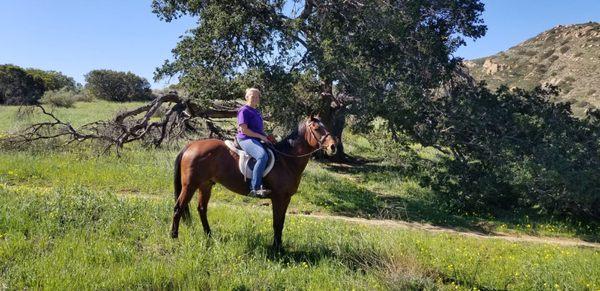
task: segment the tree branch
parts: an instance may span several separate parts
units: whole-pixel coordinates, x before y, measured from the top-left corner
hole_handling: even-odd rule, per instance
[[[69,123],[61,120],[51,112],[47,111],[42,105],[36,105],[44,115],[49,117],[51,121],[37,123],[28,127],[18,134],[3,139],[2,141],[10,147],[20,147],[39,140],[52,140],[62,138],[67,138],[65,145],[75,142],[83,142],[89,140],[95,140],[105,143],[105,152],[114,147],[118,152],[125,144],[140,140],[144,140],[148,143],[158,147],[165,142],[182,138],[189,132],[196,132],[196,125],[192,122],[192,118],[206,119],[206,126],[211,136],[215,135],[220,138],[226,137],[226,131],[220,128],[211,118],[227,118],[236,117],[238,102],[214,102],[211,106],[203,107],[189,100],[182,98],[175,92],[170,92],[159,96],[149,103],[139,107],[119,113],[112,120],[104,121],[98,121],[86,124],[76,129]],[[168,104],[166,112],[159,121],[151,121],[160,111],[164,104]]]

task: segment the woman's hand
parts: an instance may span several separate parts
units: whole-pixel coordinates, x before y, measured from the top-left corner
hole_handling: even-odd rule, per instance
[[[261,135],[260,139],[264,142],[267,143],[272,143],[268,138],[267,136]]]

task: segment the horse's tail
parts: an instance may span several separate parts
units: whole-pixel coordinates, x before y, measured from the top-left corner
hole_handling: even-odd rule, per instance
[[[188,146],[185,146],[179,153],[177,156],[175,160],[174,167],[174,195],[175,203],[177,203],[177,201],[182,189],[181,176],[181,163],[182,157],[185,151],[187,150]],[[187,205],[186,204],[182,210],[182,218],[185,220],[189,219],[190,215],[189,206]]]

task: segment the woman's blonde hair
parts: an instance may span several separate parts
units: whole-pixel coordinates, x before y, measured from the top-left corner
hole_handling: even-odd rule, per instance
[[[261,93],[261,92],[258,88],[252,87],[251,88],[247,88],[245,94],[245,98],[247,101],[248,97],[253,93],[251,92],[258,92],[259,96]]]

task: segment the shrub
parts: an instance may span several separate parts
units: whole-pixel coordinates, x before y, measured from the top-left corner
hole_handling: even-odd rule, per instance
[[[590,103],[588,101],[584,100],[580,100],[574,104],[578,107],[586,107],[590,105]]]
[[[434,143],[447,148],[453,159],[448,161],[448,170],[431,179],[438,181],[436,192],[453,207],[471,211],[491,213],[507,210],[534,211],[538,213],[589,220],[597,219],[600,215],[600,123],[574,118],[569,104],[551,102],[552,97],[558,94],[557,88],[552,87],[545,89],[537,88],[531,91],[502,87],[493,93],[481,85],[476,90],[466,86],[453,89],[450,96],[439,100],[435,109],[427,119],[437,130]]]
[[[85,93],[92,97],[105,100],[122,102],[127,101],[146,100],[150,100],[153,98],[149,82],[144,78],[138,76],[130,72],[120,72],[109,70],[94,70],[85,75],[86,84],[85,87]]]
[[[547,58],[553,55],[553,54],[555,50],[553,49],[547,51],[543,53],[542,53],[540,57],[542,60]]]
[[[0,65],[0,104],[15,105],[35,104],[41,97],[44,91],[44,87],[43,80],[32,76],[20,67],[8,64],[6,65]]]
[[[546,73],[548,69],[546,65],[542,64],[538,64],[540,65],[537,65],[535,69],[538,73],[542,74]]]
[[[54,71],[46,71],[38,69],[30,68],[25,71],[35,78],[38,78],[42,80],[44,84],[44,91],[50,91],[59,90],[66,87],[70,90],[74,91],[79,89],[80,84],[76,83],[74,79],[65,75],[60,72]]]
[[[54,90],[46,91],[41,99],[41,103],[52,105],[58,107],[63,107],[67,108],[72,107],[77,100],[77,93],[65,87],[59,90]]]
[[[84,91],[79,91],[74,97],[77,102],[90,102],[94,101],[94,97],[88,94]]]
[[[564,46],[560,48],[560,52],[564,54],[565,53],[571,48],[568,46]]]

